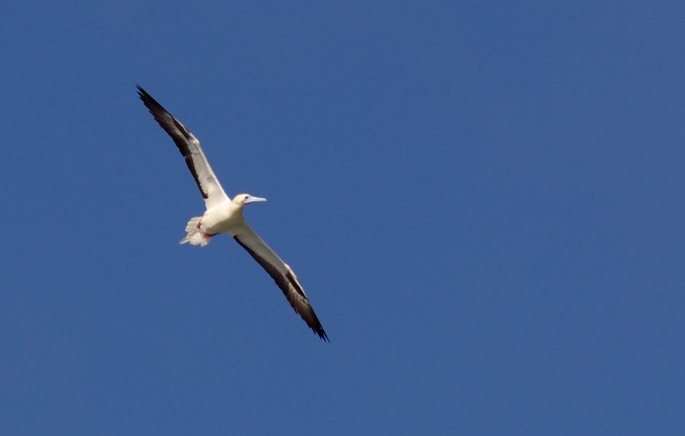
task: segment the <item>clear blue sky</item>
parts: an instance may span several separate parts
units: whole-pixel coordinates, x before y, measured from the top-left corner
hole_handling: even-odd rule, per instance
[[[210,2],[119,2],[13,2],[3,8],[0,29],[0,110],[3,143],[0,202],[3,253],[0,273],[0,435],[150,435],[555,434],[685,434],[685,228],[685,5],[682,1]],[[270,199],[245,211],[249,222],[297,272],[332,342],[327,345],[308,330],[261,268],[232,239],[223,236],[205,248],[178,246],[187,219],[203,212],[203,201],[176,148],[135,95],[138,82],[197,135],[229,195],[245,191]]]

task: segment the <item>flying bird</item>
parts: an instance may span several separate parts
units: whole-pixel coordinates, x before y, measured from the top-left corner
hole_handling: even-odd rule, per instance
[[[254,258],[271,277],[279,287],[294,310],[321,339],[328,341],[328,337],[315,313],[303,288],[294,272],[259,236],[246,222],[243,216],[243,210],[246,205],[266,201],[266,199],[248,194],[238,194],[231,200],[225,192],[214,173],[205,155],[197,138],[179,121],[146,92],[141,86],[137,85],[138,95],[158,123],[171,137],[185,159],[187,165],[196,182],[205,202],[206,210],[202,216],[190,218],[185,228],[186,236],[179,242],[183,244],[188,243],[195,246],[206,246],[212,238],[221,233],[227,233]]]

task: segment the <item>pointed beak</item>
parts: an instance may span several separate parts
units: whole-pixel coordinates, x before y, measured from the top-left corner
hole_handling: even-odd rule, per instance
[[[243,202],[243,204],[248,204],[258,202],[265,202],[268,200],[265,198],[258,197],[252,196],[248,196]]]

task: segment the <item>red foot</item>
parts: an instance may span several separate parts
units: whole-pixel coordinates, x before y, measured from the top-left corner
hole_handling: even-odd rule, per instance
[[[209,234],[201,232],[204,239],[208,239],[216,235],[217,234]],[[199,219],[196,228],[200,230],[201,226],[202,219]]]

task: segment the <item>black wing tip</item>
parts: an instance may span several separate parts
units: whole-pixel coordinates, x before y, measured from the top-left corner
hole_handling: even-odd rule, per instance
[[[313,331],[324,341],[330,343],[330,340],[327,335],[323,328],[319,328],[319,329]]]
[[[301,317],[315,334],[316,334],[323,340],[330,343],[328,336],[313,310],[309,305],[310,311],[310,316],[304,316],[300,313],[299,313]]]
[[[302,311],[293,305],[293,308],[296,312],[313,332],[326,342],[330,342],[328,336],[315,313],[311,305],[307,299],[307,310]]]
[[[154,114],[153,109],[160,109],[165,112],[167,112],[148,92],[143,89],[140,85],[136,84],[137,92],[139,97],[143,102],[148,109]]]
[[[141,85],[137,84],[136,85],[137,93],[141,99],[145,96],[149,96],[149,94],[143,89]]]

